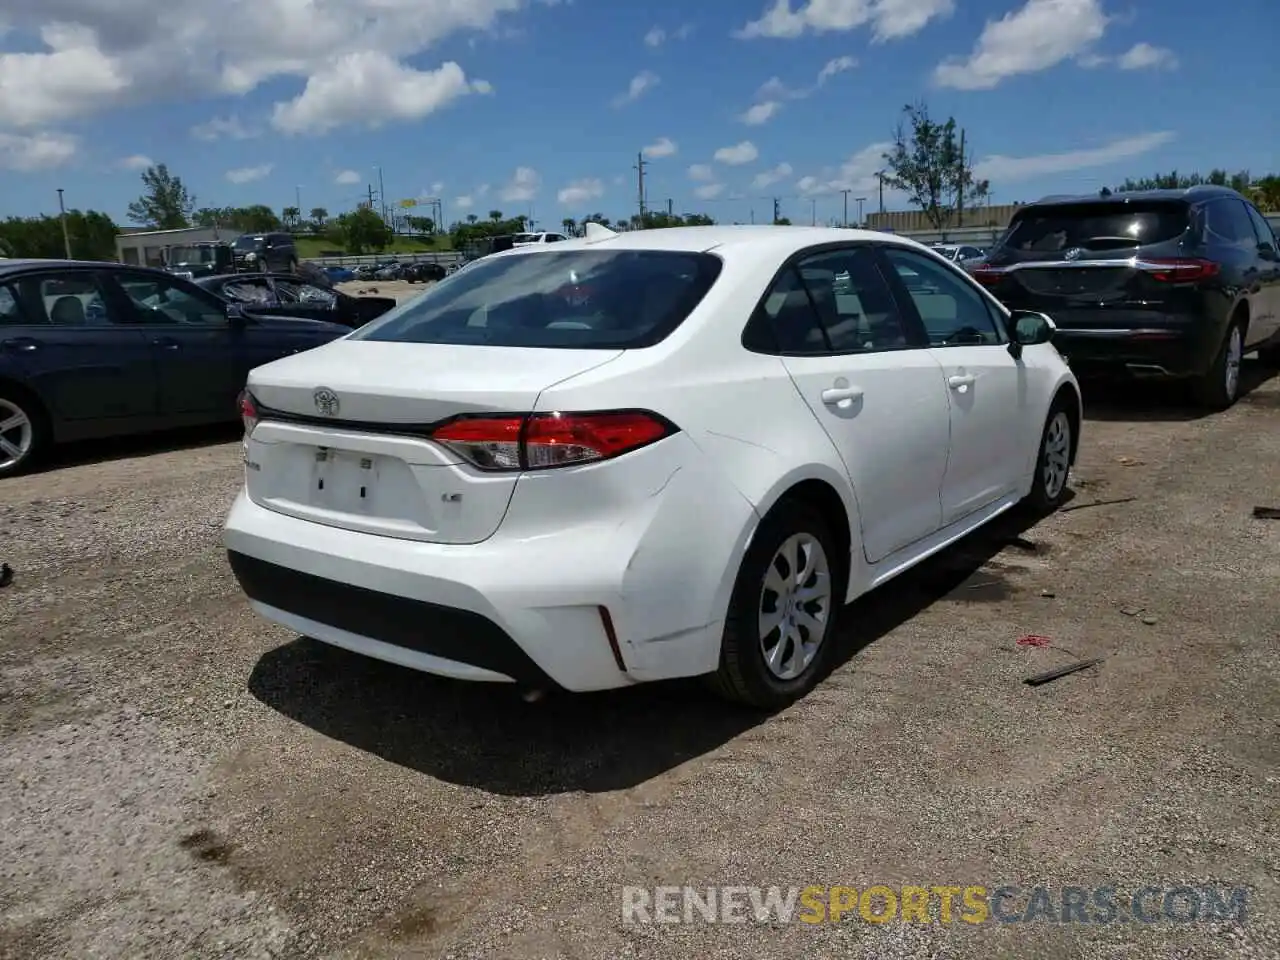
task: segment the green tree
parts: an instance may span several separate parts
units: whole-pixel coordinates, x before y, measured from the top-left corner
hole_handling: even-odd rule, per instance
[[[293,229],[297,229],[300,224],[301,218],[301,210],[296,205],[283,208],[282,212],[281,219],[286,227]]]
[[[312,223],[313,232],[320,233],[324,232],[329,213],[327,209],[323,207],[315,207],[310,212],[310,219]]]
[[[362,254],[365,250],[382,251],[393,241],[393,233],[378,213],[366,206],[355,211],[341,215],[332,222],[335,233],[347,253],[354,255]]]
[[[58,259],[66,255],[61,222],[58,217],[43,216],[28,218],[11,217],[0,223],[0,243],[11,252],[7,256]],[[73,210],[66,211],[67,237],[70,242],[72,257],[83,260],[111,260],[116,257],[115,243],[119,230],[112,218],[102,212]]]
[[[903,107],[904,122],[900,122],[894,134],[892,150],[882,155],[888,170],[883,180],[886,185],[907,193],[911,202],[922,210],[935,229],[946,229],[961,206],[961,201],[977,201],[989,194],[989,182],[974,179],[971,158],[961,148],[961,139],[954,116],[941,123],[932,119],[925,103],[921,101]]]
[[[496,209],[489,211],[489,217],[491,221],[496,222],[502,221],[503,215],[501,211]]]
[[[196,201],[195,195],[190,194],[180,178],[170,173],[166,165],[162,163],[150,167],[141,174],[144,190],[140,198],[128,205],[128,217],[135,223],[161,229],[179,229],[190,225]]]

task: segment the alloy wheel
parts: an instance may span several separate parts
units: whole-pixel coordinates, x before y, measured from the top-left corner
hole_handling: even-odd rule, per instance
[[[29,415],[20,407],[11,401],[0,397],[0,470],[14,467],[30,454],[34,442],[35,432]]]

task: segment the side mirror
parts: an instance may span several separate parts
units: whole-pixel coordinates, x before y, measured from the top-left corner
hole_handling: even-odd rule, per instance
[[[1011,332],[1010,353],[1015,357],[1020,357],[1023,347],[1049,343],[1057,329],[1052,320],[1048,315],[1035,311],[1013,310],[1010,317]]]
[[[1277,260],[1277,252],[1276,247],[1271,244],[1264,241],[1258,244],[1258,251],[1260,258],[1268,260]]]

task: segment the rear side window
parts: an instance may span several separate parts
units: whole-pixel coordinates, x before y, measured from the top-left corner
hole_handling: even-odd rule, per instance
[[[478,261],[359,331],[351,339],[393,342],[588,349],[629,349],[653,345],[669,335],[699,304],[719,275],[722,261],[707,253],[673,251],[542,250]]]
[[[1204,208],[1204,230],[1206,238],[1211,242],[1223,243],[1234,246],[1254,247],[1258,242],[1245,205],[1240,201],[1232,199],[1223,199],[1206,204]]]
[[[1054,205],[1025,209],[1016,215],[1000,246],[1019,253],[1056,254],[1075,247],[1092,252],[1163,243],[1176,239],[1187,230],[1189,219],[1188,207],[1184,202],[1089,203]]]

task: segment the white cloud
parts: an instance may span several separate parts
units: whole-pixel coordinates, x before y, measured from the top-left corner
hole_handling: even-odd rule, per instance
[[[675,155],[678,151],[678,147],[676,143],[667,137],[662,137],[655,142],[644,147],[643,152],[645,156],[653,158],[661,158]]]
[[[767,100],[754,105],[739,115],[739,119],[742,123],[753,126],[763,125],[775,116],[782,107],[780,102],[772,100]]]
[[[913,35],[925,27],[930,21],[948,16],[954,11],[954,0],[808,0],[793,11],[791,0],[774,0],[759,19],[748,23],[732,35],[740,39],[767,38],[795,39],[806,33],[848,32],[866,25],[871,25],[873,39],[881,42]]]
[[[4,18],[29,52],[0,53],[0,125],[32,128],[137,102],[246,94],[272,79],[329,74],[347,55],[377,55],[395,64],[420,55],[444,39],[464,31],[489,31],[504,17],[529,5],[529,0],[345,0],[311,3],[288,0],[233,0],[229,3],[211,3],[206,0],[111,0],[46,0],[31,3],[3,0]],[[367,107],[385,102],[382,90],[364,100]]]
[[[444,182],[437,181],[432,183],[429,189],[429,196],[439,197],[443,193],[445,186]]]
[[[633,77],[626,92],[615,97],[612,101],[614,108],[624,106],[637,100],[646,92],[658,84],[660,79],[655,73],[645,70]]]
[[[711,166],[707,164],[694,164],[689,167],[687,172],[690,179],[697,181],[709,181],[714,179],[714,172]]]
[[[482,198],[488,195],[490,191],[490,184],[484,183],[477,187],[474,192],[475,196],[479,198]]]
[[[274,165],[269,163],[256,166],[233,169],[226,172],[225,177],[228,181],[234,184],[245,184],[263,179],[269,175],[273,169]]]
[[[558,201],[563,205],[570,207],[576,207],[601,197],[604,192],[603,183],[598,179],[584,179],[575,181],[559,191],[557,195]]]
[[[758,173],[752,182],[752,190],[763,190],[793,175],[793,169],[789,163],[783,162],[772,169]]]
[[[1094,44],[1103,37],[1110,21],[1097,0],[1028,0],[1021,9],[1007,14],[999,20],[988,20],[968,59],[949,58],[935,67],[934,78],[939,85],[964,90],[983,90],[993,88],[1006,78],[1043,71],[1069,59],[1088,57]]]
[[[817,175],[808,175],[800,179],[796,185],[797,191],[806,196],[820,196],[848,190],[869,195],[871,190],[879,191],[879,182],[875,174],[884,168],[883,155],[893,147],[891,142],[872,143],[851,156],[836,168],[824,170]]]
[[[725,188],[723,184],[717,183],[712,183],[697,187],[694,192],[699,199],[707,200],[719,197],[723,192]]]
[[[528,202],[535,197],[541,185],[541,179],[538,173],[532,168],[522,166],[517,168],[511,179],[503,188],[500,194],[501,199],[505,202]],[[484,191],[477,191],[478,195],[483,196]]]
[[[1170,49],[1156,47],[1144,41],[1136,44],[1118,58],[1117,62],[1120,68],[1126,70],[1135,70],[1155,68],[1164,69],[1176,69],[1178,65],[1178,59]]]
[[[250,139],[258,135],[257,131],[246,126],[233,114],[227,118],[215,117],[204,123],[192,127],[190,133],[194,138],[205,141],[213,141],[221,139],[242,140]]]
[[[470,209],[474,204],[473,196],[468,195],[462,195],[454,198],[453,204],[456,207],[463,210]]]
[[[792,89],[776,76],[766,81],[756,93],[756,103],[738,116],[739,121],[749,126],[759,126],[769,121],[783,108],[783,101],[806,98],[821,89],[830,79],[857,66],[857,59],[846,55],[829,60],[819,71],[813,84],[806,88]]]
[[[363,178],[359,172],[348,169],[340,172],[335,176],[334,183],[341,185],[352,185],[360,183]]]
[[[134,171],[143,171],[155,165],[153,161],[149,156],[139,154],[126,157],[121,159],[118,164],[122,169]]]
[[[419,120],[470,92],[481,92],[481,82],[469,83],[460,65],[451,61],[432,71],[418,71],[377,51],[365,51],[345,55],[310,77],[302,93],[292,101],[276,103],[271,122],[276,129],[289,134],[320,134],[341,126],[362,124],[373,129],[389,121]]]
[[[0,132],[0,168],[18,172],[31,172],[47,170],[63,166],[75,156],[79,143],[74,135],[55,132],[37,132],[29,134],[16,134]]]
[[[693,24],[685,23],[675,30],[670,32],[660,26],[654,26],[644,36],[645,45],[655,49],[669,41],[687,39],[693,34]]]
[[[1159,131],[1120,138],[1098,147],[1074,150],[1061,153],[1018,157],[989,155],[974,165],[974,177],[1000,183],[1052,175],[1102,166],[1143,155],[1164,146],[1175,139],[1176,134],[1170,131]]]
[[[735,145],[718,149],[714,155],[714,159],[726,165],[737,166],[753,162],[758,156],[758,151],[754,144],[749,141],[744,141]]]

